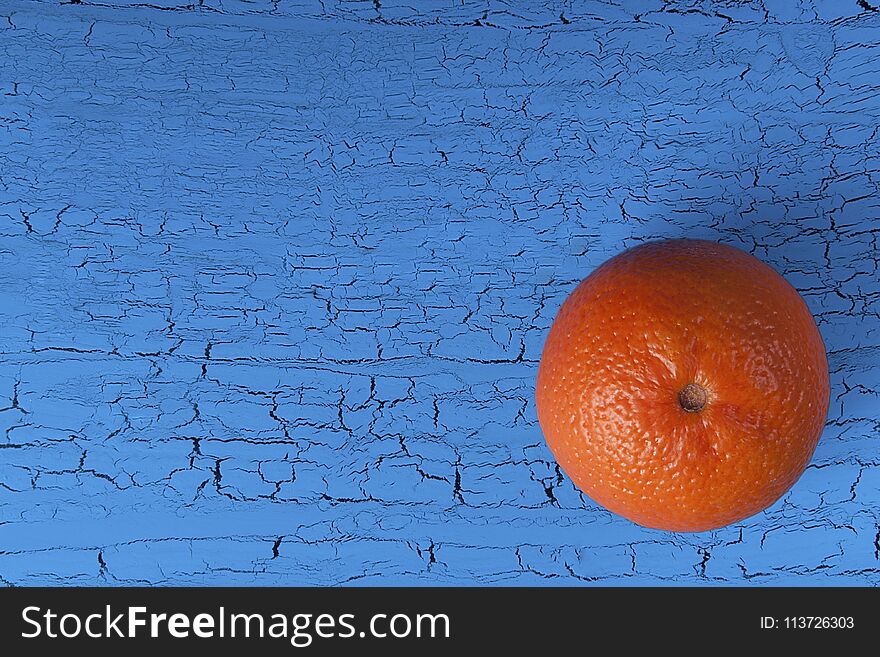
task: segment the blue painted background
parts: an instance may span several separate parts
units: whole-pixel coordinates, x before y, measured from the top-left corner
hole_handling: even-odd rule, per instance
[[[43,2],[0,0],[0,582],[11,584],[450,584],[635,583],[880,584],[880,254],[880,15],[872,1],[466,1],[201,0]],[[790,493],[764,514],[723,530],[689,536],[646,530],[605,512],[579,494],[555,465],[537,426],[532,389],[544,336],[563,299],[599,262],[644,239],[686,235],[715,239],[745,248],[783,272],[805,297],[827,342],[833,387],[829,421],[811,466]]]

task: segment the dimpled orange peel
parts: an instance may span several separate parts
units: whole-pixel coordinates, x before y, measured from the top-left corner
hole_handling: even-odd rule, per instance
[[[814,319],[796,290],[768,265],[734,247],[703,240],[679,239],[642,244],[611,258],[580,283],[563,304],[546,339],[538,374],[536,396],[539,422],[549,446],[564,471],[582,491],[602,506],[643,526],[674,531],[702,531],[722,527],[758,513],[778,500],[798,479],[809,462],[822,431],[829,406],[829,378],[825,349]]]

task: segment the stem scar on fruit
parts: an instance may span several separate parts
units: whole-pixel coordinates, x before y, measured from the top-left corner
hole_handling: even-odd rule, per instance
[[[708,398],[708,394],[705,388],[698,384],[694,383],[688,383],[678,394],[678,401],[682,409],[687,412],[692,413],[701,411],[706,404]]]

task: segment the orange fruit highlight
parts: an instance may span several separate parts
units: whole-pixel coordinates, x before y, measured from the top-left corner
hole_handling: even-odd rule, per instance
[[[643,526],[674,531],[705,531],[737,522],[770,506],[794,484],[808,464],[823,429],[829,405],[829,379],[825,348],[813,318],[797,291],[774,270],[752,256],[733,247],[703,240],[680,239],[642,244],[608,260],[577,286],[562,306],[546,339],[538,374],[536,396],[538,418],[548,444],[563,470],[584,493],[606,508]]]

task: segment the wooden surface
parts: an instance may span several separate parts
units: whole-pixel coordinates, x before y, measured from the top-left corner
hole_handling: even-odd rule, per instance
[[[494,584],[661,583],[877,584],[880,580],[880,281],[877,240],[880,235],[880,15],[869,2],[428,2],[233,2],[169,0],[64,3],[0,0],[0,557],[0,581],[10,584]],[[579,280],[612,254],[646,239],[692,235],[739,245],[775,267],[801,292],[816,317],[829,353],[833,405],[812,465],[790,493],[768,511],[737,526],[705,534],[673,534],[639,528],[582,498],[555,465],[535,421],[534,381],[544,336],[561,302]]]

